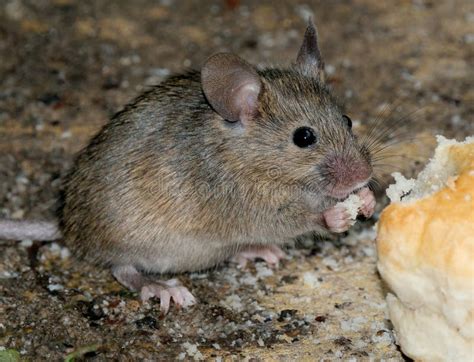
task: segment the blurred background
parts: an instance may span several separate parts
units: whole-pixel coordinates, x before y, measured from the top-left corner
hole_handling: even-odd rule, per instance
[[[197,1],[157,0],[112,1],[74,0],[0,0],[0,217],[20,218],[35,217],[47,219],[54,215],[61,179],[70,166],[74,156],[113,114],[142,92],[173,73],[200,66],[207,57],[216,51],[233,51],[256,65],[286,66],[294,61],[309,17],[314,18],[319,31],[320,45],[326,64],[328,83],[345,106],[346,112],[354,121],[356,132],[364,134],[368,124],[378,118],[392,122],[409,122],[410,135],[416,140],[396,146],[395,153],[405,156],[383,171],[384,177],[397,169],[409,175],[420,168],[434,147],[433,133],[461,139],[474,133],[473,109],[474,105],[474,2],[470,0],[415,0],[381,1],[376,0],[290,1],[201,0]],[[9,259],[3,263],[20,272],[29,259],[27,252],[9,250]],[[48,346],[36,356],[48,356],[55,347],[60,356],[84,338],[80,334],[63,345]],[[26,275],[20,284],[43,291],[32,276]],[[10,335],[2,340],[10,345],[22,345]],[[392,342],[389,356],[401,356]],[[341,339],[336,349],[353,348]],[[16,299],[14,288],[9,284],[9,296]],[[103,288],[101,281],[94,280],[95,287]],[[107,274],[98,274],[110,284]]]

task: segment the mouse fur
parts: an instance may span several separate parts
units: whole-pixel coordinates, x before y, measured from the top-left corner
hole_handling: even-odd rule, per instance
[[[68,244],[89,259],[110,265],[132,264],[141,270],[158,273],[191,271],[210,267],[228,258],[248,244],[272,244],[283,245],[299,235],[312,231],[323,232],[324,228],[317,215],[338,201],[324,194],[329,175],[321,175],[329,158],[344,155],[366,168],[362,182],[370,172],[370,159],[366,151],[358,147],[355,137],[343,120],[341,109],[319,77],[309,75],[295,66],[287,69],[265,69],[256,71],[262,83],[258,98],[256,115],[244,125],[226,120],[214,110],[203,91],[200,71],[193,71],[171,77],[139,97],[111,120],[79,156],[66,184],[63,218],[63,232]],[[309,150],[296,148],[291,139],[294,129],[306,125],[316,128],[318,140],[315,148]],[[357,178],[357,170],[352,172],[351,178]]]

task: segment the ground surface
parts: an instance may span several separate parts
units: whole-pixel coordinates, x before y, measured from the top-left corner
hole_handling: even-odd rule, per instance
[[[36,1],[4,0],[0,4],[0,217],[49,219],[54,216],[61,178],[70,166],[74,155],[111,115],[146,88],[161,81],[168,74],[199,65],[211,52],[234,51],[255,64],[288,64],[294,59],[307,17],[313,15],[317,21],[331,86],[346,106],[361,135],[367,130],[367,122],[376,118],[387,105],[398,105],[393,113],[381,113],[383,121],[406,123],[410,140],[392,149],[399,157],[378,171],[382,182],[390,179],[386,175],[398,169],[409,175],[419,169],[433,148],[433,134],[439,133],[460,138],[474,133],[473,45],[474,5],[470,0],[444,1],[256,1],[100,1],[44,0]],[[384,290],[376,271],[376,258],[370,222],[359,224],[349,236],[333,242],[308,242],[290,253],[278,270],[271,270],[260,262],[243,271],[229,264],[215,270],[183,276],[182,280],[200,300],[200,304],[188,311],[173,310],[165,318],[160,317],[156,303],[141,305],[134,294],[122,289],[106,271],[76,261],[62,245],[0,242],[0,346],[13,356],[17,352],[29,360],[58,360],[71,353],[90,359],[154,359],[226,357],[254,357],[264,359],[357,359],[380,358],[402,360],[384,312]]]

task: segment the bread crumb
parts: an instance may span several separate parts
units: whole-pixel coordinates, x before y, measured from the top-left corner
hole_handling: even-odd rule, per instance
[[[395,183],[388,186],[386,193],[391,202],[400,202],[403,197],[407,195],[413,188],[415,184],[415,179],[406,179],[400,172],[396,172],[391,175],[395,179]]]
[[[336,207],[340,206],[344,207],[347,211],[349,213],[351,222],[350,225],[353,225],[356,221],[357,216],[360,209],[363,205],[363,201],[359,196],[355,194],[352,194],[349,196],[343,201],[336,204]]]

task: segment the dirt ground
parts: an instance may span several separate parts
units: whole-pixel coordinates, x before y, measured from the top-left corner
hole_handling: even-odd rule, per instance
[[[199,66],[207,56],[218,51],[234,51],[255,65],[287,65],[294,61],[308,16],[313,16],[318,26],[329,83],[345,106],[359,134],[363,134],[375,119],[402,124],[405,131],[394,135],[397,144],[391,150],[397,156],[377,171],[383,186],[391,179],[387,176],[395,170],[410,175],[420,169],[434,147],[434,133],[461,139],[474,133],[474,73],[474,3],[468,0],[338,1],[215,1],[139,0],[135,1],[3,0],[0,5],[0,217],[53,219],[62,180],[77,153],[106,121],[126,103],[170,74]],[[243,271],[228,263],[216,269],[179,277],[200,301],[191,310],[172,310],[166,317],[160,316],[157,302],[144,304],[114,281],[108,271],[77,261],[61,243],[45,243],[0,241],[0,358],[39,360],[143,360],[202,359],[227,360],[249,358],[272,360],[359,360],[380,359],[403,360],[385,313],[385,289],[377,274],[373,226],[374,220],[359,222],[347,236],[331,241],[304,240],[275,271],[259,261]],[[384,205],[383,187],[379,191],[379,211]]]

